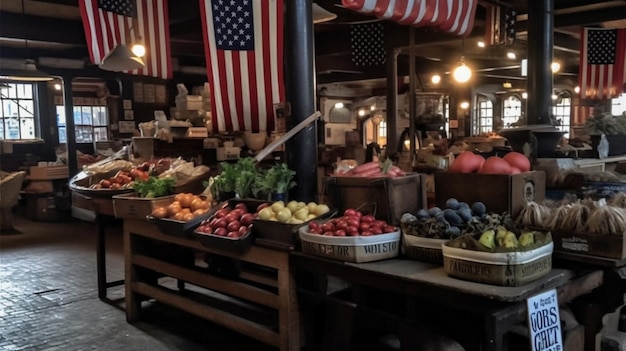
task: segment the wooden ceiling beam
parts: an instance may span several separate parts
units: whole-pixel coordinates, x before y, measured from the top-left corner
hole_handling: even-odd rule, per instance
[[[77,21],[71,20],[29,15],[25,15],[0,11],[0,36],[5,38],[22,39],[75,45],[86,46],[86,41],[84,31],[81,21]]]

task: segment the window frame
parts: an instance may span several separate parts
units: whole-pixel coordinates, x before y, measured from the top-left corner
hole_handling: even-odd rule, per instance
[[[40,138],[40,134],[38,100],[36,83],[14,82],[7,82],[10,88],[0,90],[0,140],[36,140]],[[17,137],[8,137],[11,129],[16,127],[9,127],[11,124],[9,119],[17,118]],[[28,128],[27,119],[32,129],[32,136],[28,137],[28,131],[24,131]],[[16,106],[16,112],[11,112],[11,106]],[[13,116],[5,116],[5,113],[18,114]],[[30,92],[26,92],[26,87],[30,87]],[[33,111],[28,111],[29,107]],[[7,105],[9,111],[7,112]]]

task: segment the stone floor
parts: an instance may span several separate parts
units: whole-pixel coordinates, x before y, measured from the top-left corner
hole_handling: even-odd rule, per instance
[[[62,222],[36,222],[25,219],[21,210],[17,212],[15,227],[21,233],[9,235],[0,235],[0,350],[148,350],[152,351],[171,350],[205,350],[220,351],[243,350],[275,350],[243,335],[157,303],[152,303],[143,309],[142,320],[131,325],[126,322],[123,306],[123,286],[110,289],[109,296],[120,300],[110,305],[97,298],[96,259],[96,224],[73,220]],[[107,272],[109,281],[123,278],[122,234],[121,227],[109,230],[107,237]]]

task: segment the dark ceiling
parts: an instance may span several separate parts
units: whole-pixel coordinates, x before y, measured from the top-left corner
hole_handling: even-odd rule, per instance
[[[479,1],[474,28],[471,34],[465,39],[423,28],[416,29],[416,66],[422,82],[431,73],[446,73],[457,63],[462,54],[473,67],[481,83],[494,83],[506,80],[525,84],[520,75],[520,58],[525,57],[527,42],[527,1],[516,0],[502,1]],[[25,0],[23,14],[21,0],[1,0],[0,5],[0,62],[3,66],[26,58],[37,59],[41,67],[66,68],[72,66],[90,65],[77,0]],[[354,85],[365,84],[371,87],[384,87],[385,67],[359,68],[352,63],[350,45],[350,27],[354,24],[376,21],[375,17],[360,15],[341,6],[341,0],[316,0],[317,4],[338,16],[334,21],[315,24],[316,71],[318,84],[341,82]],[[610,27],[626,27],[626,0],[554,0],[554,57],[563,66],[555,80],[577,81],[581,26]],[[169,6],[171,50],[175,63],[175,71],[202,75],[205,63],[198,1],[169,1]],[[489,4],[497,4],[517,11],[516,40],[512,46],[496,46],[478,49],[476,42],[483,37],[485,29],[485,7]],[[385,48],[399,50],[398,69],[400,75],[408,75],[408,59],[409,27],[382,20],[385,33]],[[505,53],[510,50],[516,51],[517,60],[507,59]],[[25,46],[24,39],[28,39],[28,52]],[[421,85],[427,89],[428,82]]]

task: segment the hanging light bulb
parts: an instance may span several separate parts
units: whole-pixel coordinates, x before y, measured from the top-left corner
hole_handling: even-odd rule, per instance
[[[477,42],[477,46],[481,48],[487,47],[486,46],[486,45],[484,41],[481,40]]]
[[[145,56],[146,51],[145,47],[141,44],[139,43],[135,43],[132,47],[131,51],[138,57],[142,57]]]
[[[510,51],[506,53],[507,57],[507,58],[512,59],[516,59],[516,54],[514,52]]]
[[[335,108],[340,109],[344,107],[344,104],[341,102],[337,102],[334,106]]]
[[[527,99],[528,95],[527,92],[523,92],[522,94],[522,98],[525,99]]]
[[[465,109],[464,110],[469,108],[469,102],[465,101],[461,102],[460,105],[461,109]]]
[[[456,81],[460,83],[464,83],[470,80],[472,75],[472,72],[470,68],[465,65],[464,61],[464,57],[461,57],[461,60],[460,65],[455,68],[453,72],[453,76]]]
[[[437,74],[436,74],[431,77],[431,82],[434,84],[439,84],[441,81],[441,76]]]
[[[358,115],[361,117],[365,115],[365,110],[361,109],[358,111]]]
[[[576,94],[580,93],[580,87],[578,86],[577,85],[574,89],[574,91]]]
[[[557,73],[560,69],[561,66],[560,63],[555,61],[551,63],[551,69],[553,73]]]

